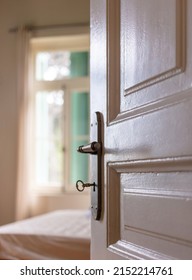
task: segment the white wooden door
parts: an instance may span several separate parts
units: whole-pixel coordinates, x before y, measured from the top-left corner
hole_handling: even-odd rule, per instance
[[[102,214],[100,222],[92,220],[92,238],[91,253],[92,259],[192,259],[192,253],[192,34],[191,30],[192,22],[192,0],[91,0],[91,112],[100,111],[103,117],[103,181]]]

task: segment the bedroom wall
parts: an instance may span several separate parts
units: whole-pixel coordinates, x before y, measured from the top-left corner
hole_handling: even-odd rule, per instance
[[[45,25],[67,24],[78,23],[89,23],[89,0],[19,0],[15,1],[11,0],[0,0],[0,86],[0,225],[14,221],[15,217],[16,174],[17,164],[17,125],[16,121],[17,117],[16,96],[16,38],[15,34],[9,32],[9,29],[18,25],[31,24],[38,26]],[[77,195],[72,197],[68,196],[59,197],[55,196],[54,198],[46,197],[39,198],[38,202],[36,201],[39,210],[34,210],[34,214],[37,214],[46,210],[53,210],[56,204],[60,208],[71,205],[75,207],[87,207],[89,204],[88,196],[83,196],[80,204]]]

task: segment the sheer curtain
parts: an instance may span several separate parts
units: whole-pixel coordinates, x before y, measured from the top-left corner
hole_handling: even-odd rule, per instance
[[[18,135],[17,174],[16,200],[16,220],[19,220],[28,217],[29,213],[29,190],[31,178],[30,173],[31,168],[30,167],[31,159],[30,161],[31,153],[31,126],[32,119],[31,112],[31,101],[29,73],[29,45],[30,41],[31,33],[29,29],[25,27],[19,27],[17,33],[17,97],[18,119]]]

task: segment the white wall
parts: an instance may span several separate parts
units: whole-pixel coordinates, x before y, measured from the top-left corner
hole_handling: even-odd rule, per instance
[[[89,23],[89,0],[15,0],[0,0],[0,224],[8,223],[14,221],[15,215],[16,176],[17,160],[17,125],[16,121],[17,117],[16,96],[16,38],[15,34],[9,32],[9,29],[24,24],[31,24],[35,26],[64,24],[81,23]],[[45,208],[53,209],[55,204],[59,205],[59,207],[62,207],[63,201],[61,197],[52,199],[51,202],[49,198],[43,198],[44,203],[46,203]],[[87,200],[83,200],[83,204],[86,206]]]

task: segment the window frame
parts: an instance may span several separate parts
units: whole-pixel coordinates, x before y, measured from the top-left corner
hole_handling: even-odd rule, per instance
[[[69,152],[70,148],[70,120],[69,116],[70,112],[69,110],[70,94],[75,91],[81,93],[86,91],[89,95],[90,89],[90,80],[89,76],[70,78],[72,77],[67,77],[63,79],[59,80],[49,81],[42,81],[36,80],[35,75],[35,62],[36,56],[38,52],[49,51],[89,51],[89,33],[87,32],[87,28],[84,28],[80,34],[75,32],[75,29],[69,34],[62,35],[58,36],[58,31],[56,36],[50,34],[43,37],[40,31],[40,36],[37,34],[30,39],[30,83],[30,89],[32,98],[31,102],[32,106],[33,123],[32,128],[32,134],[35,140],[35,97],[38,91],[64,90],[65,99],[64,106],[64,110],[66,117],[69,120],[65,122],[65,126],[64,128],[67,133],[68,137],[65,137],[65,141],[64,145],[65,151],[65,162],[69,163],[65,164],[64,172],[64,176],[63,180],[65,185],[57,186],[49,186],[47,185],[37,186],[35,180],[36,175],[35,174],[35,141],[33,141],[32,154],[32,162],[33,160],[32,169],[32,188],[34,192],[45,194],[61,194],[66,192],[71,193],[76,191],[75,187],[68,182],[70,182],[69,178],[70,158]],[[78,27],[76,30],[79,31]]]

